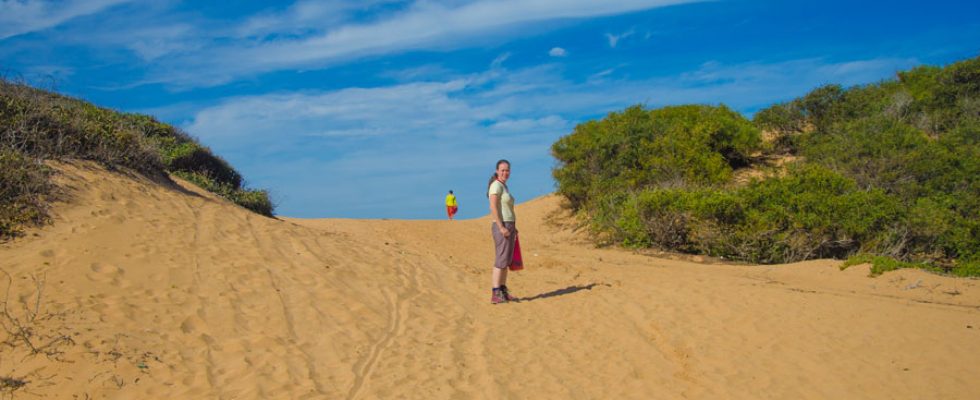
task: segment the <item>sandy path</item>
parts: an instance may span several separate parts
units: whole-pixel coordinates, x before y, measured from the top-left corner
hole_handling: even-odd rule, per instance
[[[523,302],[493,306],[489,304],[489,267],[492,251],[487,220],[449,221],[327,220],[267,219],[244,211],[188,186],[173,188],[83,165],[63,167],[62,184],[73,188],[71,201],[56,208],[56,223],[30,237],[0,246],[0,266],[13,276],[11,312],[23,319],[21,304],[33,299],[32,275],[45,277],[40,317],[34,319],[35,341],[61,334],[72,339],[52,347],[62,354],[30,355],[25,345],[0,347],[0,376],[31,381],[15,393],[18,398],[252,398],[371,399],[378,398],[477,399],[488,398],[820,398],[972,399],[980,390],[980,291],[975,280],[954,279],[913,271],[893,272],[877,278],[867,278],[867,266],[838,271],[835,262],[821,260],[785,266],[710,265],[613,249],[595,249],[568,227],[555,198],[547,197],[520,205],[517,212],[528,268],[511,276],[509,285]]]

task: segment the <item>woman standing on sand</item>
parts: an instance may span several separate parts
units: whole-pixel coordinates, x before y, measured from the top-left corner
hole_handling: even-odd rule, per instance
[[[495,247],[495,259],[492,277],[493,288],[492,292],[491,303],[496,304],[514,300],[506,286],[508,267],[511,265],[514,253],[515,240],[517,236],[516,221],[514,210],[514,199],[511,195],[506,184],[510,174],[510,163],[506,160],[499,160],[496,165],[496,171],[488,183],[488,194],[491,220],[492,222],[491,229]]]

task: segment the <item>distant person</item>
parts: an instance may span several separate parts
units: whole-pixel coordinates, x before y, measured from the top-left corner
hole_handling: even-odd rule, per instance
[[[450,220],[454,220],[454,215],[458,212],[458,207],[456,197],[451,189],[445,199],[447,211],[449,221]]]
[[[506,183],[510,175],[510,163],[506,160],[499,160],[496,165],[496,170],[488,183],[488,193],[491,221],[491,231],[495,247],[495,258],[492,279],[493,285],[491,303],[496,304],[516,300],[511,295],[506,285],[508,270],[512,263],[514,255],[515,241],[517,237],[516,220],[514,209],[515,199],[510,193]]]

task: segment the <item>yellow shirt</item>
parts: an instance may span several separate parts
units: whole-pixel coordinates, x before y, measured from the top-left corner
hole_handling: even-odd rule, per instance
[[[447,206],[457,206],[457,204],[456,197],[452,194],[448,194],[445,201]]]

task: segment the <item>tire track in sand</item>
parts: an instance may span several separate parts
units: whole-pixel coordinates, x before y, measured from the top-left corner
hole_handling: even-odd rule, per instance
[[[288,305],[292,304],[286,294],[291,292],[301,296],[305,293],[298,293],[287,290],[270,267],[265,268],[271,287],[275,292],[285,324],[287,336],[295,343],[293,347],[303,358],[307,371],[307,377],[313,385],[313,390],[320,394],[327,393],[327,389],[321,381],[321,377],[317,371],[317,364],[312,354],[299,344],[301,336],[298,334],[295,315]],[[286,254],[282,248],[286,244],[294,247],[297,240],[294,236],[281,237],[283,234],[271,234],[256,228],[255,224],[261,221],[258,217],[248,216],[244,219],[251,238],[261,253],[268,254],[267,258],[282,261],[281,268],[295,275],[303,263],[293,260],[292,254]],[[321,262],[322,258],[311,251],[311,256]],[[269,243],[281,243],[281,245],[273,246]]]
[[[358,362],[355,368],[355,380],[346,398],[348,400],[356,399],[363,389],[369,382],[378,360],[383,352],[390,347],[395,338],[404,332],[410,301],[420,294],[420,286],[418,278],[419,265],[410,265],[411,274],[407,274],[401,263],[396,263],[397,272],[404,286],[409,288],[407,294],[403,295],[393,294],[389,291],[384,292],[387,305],[389,318],[388,325],[382,337],[373,344],[367,357]]]

